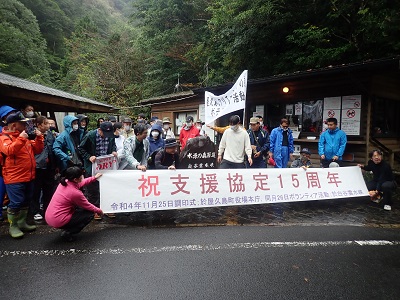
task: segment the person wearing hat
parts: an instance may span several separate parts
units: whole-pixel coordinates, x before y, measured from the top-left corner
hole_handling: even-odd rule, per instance
[[[123,131],[121,132],[122,136],[124,136],[126,138],[133,136],[134,136],[134,131],[132,127],[132,119],[128,117],[125,117],[122,122],[123,124]]]
[[[300,152],[300,157],[294,160],[291,164],[291,168],[303,168],[304,170],[310,167],[312,167],[312,163],[310,159],[311,155],[311,153],[309,149],[307,148],[303,148]]]
[[[172,123],[171,124],[170,118],[166,117],[164,117],[162,121],[163,125],[163,134],[162,136],[164,140],[169,139],[175,139],[175,137],[174,133],[170,127]]]
[[[179,155],[177,149],[178,144],[177,143],[175,138],[165,139],[165,148],[158,152],[155,156],[155,169],[166,169],[175,170],[175,169],[179,168]]]
[[[92,165],[96,160],[97,157],[105,155],[111,154],[117,157],[117,153],[114,134],[114,128],[111,122],[107,121],[100,124],[100,128],[89,131],[82,141],[78,147],[78,150],[82,158],[84,163],[85,175],[86,179],[88,177],[95,176],[92,173]],[[87,195],[90,202],[98,207],[99,207],[100,203],[99,182],[95,181],[87,186]],[[99,219],[99,216],[95,216],[95,219]]]
[[[203,120],[199,119],[196,122],[196,126],[199,130],[201,136],[205,136],[206,135],[204,125],[205,123],[201,121]]]
[[[200,136],[200,132],[198,128],[195,126],[194,125],[194,120],[192,116],[188,116],[186,119],[186,123],[182,128],[180,132],[180,137],[179,137],[181,148],[181,150],[183,150],[185,146],[187,141],[192,138],[194,138],[198,136]]]
[[[253,116],[250,120],[250,129],[247,130],[250,139],[252,151],[252,159],[253,163],[251,168],[266,168],[266,163],[264,159],[264,155],[268,153],[269,147],[269,136],[267,132],[262,129],[260,123],[259,118]],[[247,162],[247,167],[250,167]]]
[[[76,116],[68,115],[63,118],[63,123],[65,130],[58,135],[53,145],[53,151],[58,161],[58,165],[61,174],[66,170],[68,166],[77,165],[82,165],[82,161],[78,154],[77,148],[82,140],[83,136],[83,130],[79,126],[79,120]]]
[[[30,120],[24,116],[21,112],[16,112],[9,115],[6,119],[7,126],[3,127],[0,139],[0,150],[4,159],[3,162],[2,172],[8,196],[10,200],[7,211],[9,223],[10,223],[9,234],[14,238],[19,238],[24,235],[23,231],[31,231],[36,229],[36,226],[28,225],[26,221],[29,206],[33,196],[36,163],[34,155],[42,152],[44,148],[44,141],[42,133],[36,129],[34,130],[35,140],[30,140],[26,130],[27,125]]]
[[[4,127],[6,125],[5,120],[6,122],[6,117],[12,113],[17,112],[17,109],[11,107],[6,105],[0,107],[0,132],[2,131],[3,125]],[[5,198],[6,189],[2,175],[0,174],[0,222],[4,220],[3,216],[2,215],[2,209],[1,209],[3,202],[4,196]]]

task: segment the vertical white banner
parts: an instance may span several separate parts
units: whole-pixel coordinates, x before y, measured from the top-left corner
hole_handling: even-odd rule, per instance
[[[234,111],[245,109],[246,102],[247,82],[248,77],[247,76],[248,72],[246,69],[240,76],[234,85],[229,91],[222,95],[217,96],[212,93],[205,91],[205,123],[209,124],[220,117]]]

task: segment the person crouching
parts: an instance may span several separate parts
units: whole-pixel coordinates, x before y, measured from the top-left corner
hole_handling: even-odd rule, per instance
[[[72,241],[75,239],[73,235],[79,233],[93,218],[95,213],[103,216],[103,211],[99,208],[89,202],[80,189],[84,186],[96,181],[102,174],[98,173],[94,176],[86,178],[83,177],[83,170],[80,168],[75,166],[67,169],[65,173],[65,177],[62,177],[61,182],[58,186],[51,200],[45,215],[46,222],[51,226],[56,228],[63,229],[61,235],[64,240],[68,241]]]

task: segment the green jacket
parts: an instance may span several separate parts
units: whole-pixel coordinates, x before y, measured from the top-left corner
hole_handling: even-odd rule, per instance
[[[92,176],[92,164],[89,159],[92,156],[96,156],[96,135],[97,129],[93,130],[92,130],[87,133],[78,147],[78,150],[83,160],[86,173],[86,177],[91,176]],[[112,152],[116,152],[116,149],[115,138],[110,138],[109,141],[108,149],[107,150],[107,154],[112,154]]]

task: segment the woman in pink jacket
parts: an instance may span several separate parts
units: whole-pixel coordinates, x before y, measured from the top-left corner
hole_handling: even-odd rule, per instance
[[[103,215],[103,211],[92,204],[87,200],[80,188],[93,182],[103,175],[99,172],[94,176],[84,179],[82,169],[75,166],[67,169],[65,173],[65,177],[63,177],[54,194],[46,211],[45,218],[48,225],[58,228],[63,229],[61,235],[65,241],[72,241],[75,239],[73,235],[79,233],[93,219],[94,213]]]

